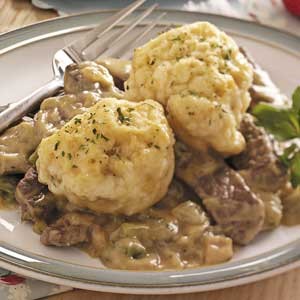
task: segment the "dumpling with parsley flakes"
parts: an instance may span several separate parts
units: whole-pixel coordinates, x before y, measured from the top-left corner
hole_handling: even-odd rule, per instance
[[[162,107],[158,102],[147,100],[140,102],[133,102],[111,98],[104,98],[86,112],[75,117],[57,132],[48,138],[43,139],[38,149],[37,169],[40,182],[48,185],[49,190],[55,194],[64,196],[72,203],[80,207],[89,209],[97,213],[106,213],[130,215],[144,210],[159,201],[166,193],[173,175],[174,167],[174,157],[173,148],[174,140],[172,131],[169,126]]]
[[[129,78],[125,84],[126,91],[125,96],[128,100],[137,101],[149,98],[156,100],[164,105],[170,118],[171,124],[176,134],[187,143],[197,149],[212,148],[225,156],[241,152],[245,145],[244,139],[238,128],[243,115],[249,106],[250,100],[248,90],[252,82],[253,73],[252,68],[235,43],[231,38],[212,24],[205,22],[198,22],[173,29],[160,35],[143,46],[135,50],[132,63],[132,70]]]

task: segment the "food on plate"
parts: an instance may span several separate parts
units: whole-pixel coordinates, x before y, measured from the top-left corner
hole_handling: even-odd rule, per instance
[[[86,61],[78,64],[72,64],[67,66],[64,78],[64,89],[67,94],[76,94],[83,91],[89,91],[96,92],[103,97],[111,97],[122,98],[122,92],[115,86],[113,78],[111,74],[108,69],[101,65],[95,62]]]
[[[105,58],[100,58],[96,60],[97,63],[107,68],[112,76],[115,84],[118,88],[124,91],[124,83],[129,77],[129,76],[131,69],[131,61],[127,60],[120,59],[108,57],[103,57]]]
[[[261,230],[264,222],[265,212],[263,202],[249,188],[241,176],[236,172],[228,167],[224,161],[212,154],[203,152],[203,153],[193,151],[184,144],[177,142],[175,147],[176,157],[176,169],[175,174],[195,191],[202,200],[207,211],[211,214],[223,233],[233,239],[233,241],[239,244],[248,244]]]
[[[238,47],[232,39],[213,25],[205,22],[201,22],[175,28],[160,35],[134,51],[132,62],[111,58],[101,58],[93,62],[84,62],[68,66],[65,73],[64,88],[59,95],[44,100],[38,110],[1,134],[0,139],[0,207],[8,207],[16,201],[20,207],[22,221],[30,223],[44,246],[63,247],[75,246],[100,259],[106,267],[133,270],[159,270],[182,269],[222,263],[231,259],[239,247],[255,242],[255,238],[263,231],[273,230],[282,224],[293,225],[300,223],[300,170],[299,127],[300,87],[295,90],[291,101],[281,93],[265,71],[259,67],[245,50]]]
[[[14,208],[16,207],[15,194],[16,187],[20,179],[20,177],[15,175],[9,175],[5,176],[0,176],[0,208]]]
[[[82,113],[86,112],[88,108],[92,106],[97,103],[100,99],[100,94],[84,91],[77,94],[71,94],[48,98],[43,101],[41,105],[39,110],[34,117],[34,122],[35,134],[39,139],[39,143],[43,137],[44,138],[54,133],[63,126],[75,116]]]
[[[107,213],[132,215],[145,209],[159,201],[166,193],[173,175],[174,163],[173,145],[174,141],[173,135],[160,104],[151,100],[136,103],[113,98],[104,98],[84,113],[75,117],[63,127],[51,136],[42,140],[38,149],[37,169],[40,182],[46,184],[52,193],[64,196],[72,203],[99,213]]]
[[[32,166],[26,173],[23,179],[20,180],[16,188],[15,195],[16,199],[19,204],[21,208],[21,219],[24,221],[30,221],[35,224],[34,228],[36,229],[38,227],[44,226],[55,219],[57,215],[56,206],[57,208],[56,202],[59,201],[59,198],[55,197],[48,191],[47,186],[41,184],[38,180],[38,176],[37,171]],[[39,232],[41,230],[34,230]]]
[[[214,264],[224,262],[230,259],[233,254],[233,247],[232,240],[222,234],[214,232],[214,228],[210,226],[209,218],[200,205],[193,201],[187,200],[191,195],[190,191],[179,181],[173,179],[167,194],[160,203],[142,213],[126,217],[121,215],[117,216],[105,214],[97,216],[87,212],[68,212],[44,229],[41,236],[41,242],[46,245],[64,247],[72,245],[79,245],[94,257],[100,257],[102,262],[111,268],[144,270],[179,269],[206,264]]]
[[[241,52],[235,42],[227,35],[211,24],[206,22],[200,22],[176,28],[160,35],[143,46],[135,49],[132,64],[132,70],[126,84],[125,98],[135,101],[150,98],[158,101],[164,105],[169,115],[169,119],[178,137],[191,146],[199,150],[210,147],[224,155],[232,155],[241,152],[245,145],[244,138],[238,129],[240,122],[250,103],[250,96],[248,90],[252,82],[252,67]]]
[[[87,108],[92,106],[100,99],[100,95],[98,94],[85,91],[76,95],[72,94],[48,98],[43,101],[38,112],[35,114],[34,118],[25,117],[23,121],[17,125],[10,128],[3,133],[0,137],[0,175],[21,173],[22,174],[26,172],[32,165],[31,158],[42,139],[54,133],[73,117],[78,114],[85,112]]]
[[[5,131],[0,137],[0,175],[11,174],[24,173],[31,166],[28,160],[30,155],[32,154],[38,145],[39,142],[35,134],[34,125],[32,118],[27,118],[19,124]]]
[[[282,223],[286,225],[297,225],[299,224],[300,204],[300,187],[293,188],[289,186],[284,190],[282,192],[282,196],[283,212]]]
[[[287,170],[277,156],[274,150],[274,142],[263,128],[256,125],[253,117],[249,114],[245,114],[241,123],[241,127],[240,129],[246,141],[246,147],[244,151],[231,159],[231,163],[255,193],[264,202],[265,210],[265,223],[264,228],[267,229],[277,227],[280,223],[282,216],[282,206],[279,191],[284,188],[287,182]]]

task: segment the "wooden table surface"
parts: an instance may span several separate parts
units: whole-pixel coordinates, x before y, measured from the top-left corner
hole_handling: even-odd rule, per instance
[[[271,300],[300,300],[300,268],[281,275],[262,281],[238,287],[225,289],[212,292],[197,293],[184,295],[156,296],[143,296],[121,295],[78,290],[46,298],[49,300],[82,300],[86,299],[93,300],[99,299],[104,300],[150,300],[154,299],[161,300],[221,300]],[[53,10],[46,11],[35,8],[30,4],[30,1],[20,0],[0,0],[0,32],[3,32],[36,22],[58,16]]]

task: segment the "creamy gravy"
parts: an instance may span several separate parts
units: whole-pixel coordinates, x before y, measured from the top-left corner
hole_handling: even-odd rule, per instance
[[[91,256],[100,258],[104,265],[112,268],[136,270],[146,270],[179,269],[189,268],[220,263],[229,260],[233,256],[232,240],[222,235],[214,234],[213,229],[209,226],[209,221],[206,215],[199,205],[191,201],[186,201],[179,203],[174,207],[158,207],[152,208],[143,213],[128,217],[111,217],[93,229],[91,243],[84,245],[83,249],[88,252]]]

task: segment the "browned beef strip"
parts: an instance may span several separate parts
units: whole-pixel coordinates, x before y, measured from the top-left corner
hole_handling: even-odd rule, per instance
[[[40,238],[41,242],[45,245],[50,245],[62,247],[66,247],[90,241],[90,229],[92,228],[95,217],[89,214],[72,212],[74,213],[68,213],[64,215],[60,218],[54,223],[47,227],[43,232]]]
[[[262,202],[249,188],[242,177],[236,172],[227,166],[222,159],[210,154],[197,152],[190,149],[178,141],[175,146],[176,158],[176,167],[175,174],[188,185],[203,199],[203,203],[207,210],[212,216],[223,233],[231,237],[233,241],[239,244],[246,244],[250,242],[262,228],[265,215],[264,206]]]
[[[37,172],[34,168],[30,168],[26,173],[24,177],[18,184],[16,190],[16,199],[21,207],[22,220],[30,221],[34,222],[40,219],[47,223],[51,222],[56,215],[56,208],[55,201],[53,196],[48,190],[46,186],[38,182],[38,176]]]
[[[270,137],[263,128],[256,125],[254,121],[254,117],[246,113],[241,123],[240,130],[246,141],[246,149],[240,154],[231,158],[230,163],[238,170],[247,170],[247,176],[255,186],[257,188],[264,191],[269,191],[276,192],[286,184],[287,180],[287,174],[286,170],[275,154],[273,143]]]

